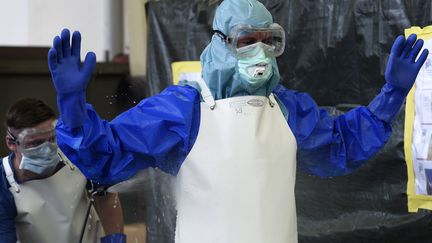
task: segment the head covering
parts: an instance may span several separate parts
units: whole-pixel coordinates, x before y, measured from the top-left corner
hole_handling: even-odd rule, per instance
[[[236,67],[238,61],[228,48],[221,38],[214,34],[212,40],[201,55],[202,75],[206,83],[215,99],[222,99],[236,96],[251,95],[257,95],[268,96],[279,81],[280,76],[275,58],[272,58],[273,75],[268,81],[259,87],[253,87],[246,81],[242,79]],[[246,24],[262,28],[267,27],[273,23],[273,18],[269,11],[265,8],[263,4],[256,0],[224,0],[217,9],[213,23],[213,29],[218,30],[228,35],[230,30],[235,26],[239,24]]]

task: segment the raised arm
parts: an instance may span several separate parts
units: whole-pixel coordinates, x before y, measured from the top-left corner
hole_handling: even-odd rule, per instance
[[[385,76],[387,82],[382,89],[380,93],[367,107],[361,106],[335,118],[330,116],[325,110],[319,108],[309,95],[291,91],[280,85],[274,91],[287,110],[287,120],[297,140],[298,146],[298,165],[300,169],[322,177],[334,176],[347,174],[360,166],[386,143],[391,133],[391,122],[397,114],[404,102],[406,96],[414,83],[420,69],[427,57],[428,51],[424,50],[416,62],[416,59],[423,45],[423,40],[416,41],[416,36],[412,35],[406,40],[403,36],[398,37],[393,45]]]
[[[75,31],[72,36],[72,43],[70,40],[70,33],[68,29],[64,29],[61,33],[61,37],[56,36],[53,41],[53,46],[48,53],[48,64],[51,74],[53,82],[57,92],[57,102],[61,118],[66,125],[73,128],[82,126],[85,118],[86,89],[89,81],[94,70],[96,62],[96,55],[92,52],[87,53],[83,66],[80,59],[81,43],[81,36],[79,32]]]
[[[74,32],[70,46],[69,30],[63,30],[60,37],[55,37],[53,46],[48,53],[49,66],[58,96],[58,104],[60,115],[56,130],[59,147],[71,161],[79,167],[86,177],[101,184],[111,184],[127,179],[135,174],[138,170],[150,167],[157,167],[168,173],[176,174],[181,164],[191,148],[198,132],[200,95],[195,88],[174,86],[168,88],[160,94],[141,101],[137,106],[121,114],[110,122],[101,119],[91,105],[85,103],[85,91],[95,64],[95,57],[93,53],[88,53],[83,65],[81,65],[79,55],[81,38],[79,32]]]

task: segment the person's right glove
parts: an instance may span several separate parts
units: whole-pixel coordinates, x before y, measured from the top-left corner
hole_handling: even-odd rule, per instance
[[[415,61],[424,43],[422,39],[417,39],[416,34],[412,34],[405,40],[404,36],[399,36],[395,41],[392,47],[388,63],[386,69],[385,73],[385,77],[386,81],[396,87],[401,88],[407,91],[411,89],[415,81],[420,69],[426,60],[429,53],[427,49],[423,50],[423,51],[417,61]]]
[[[75,31],[72,36],[72,46],[70,39],[70,33],[68,29],[63,29],[61,36],[62,37],[56,36],[53,41],[53,46],[48,53],[48,64],[56,91],[57,91],[57,101],[61,119],[65,125],[71,128],[79,127],[83,125],[85,118],[86,102],[85,100],[86,96],[85,92],[96,64],[96,57],[94,53],[90,52],[87,54],[83,65],[81,65],[80,57],[81,41],[81,36],[79,32]]]
[[[72,45],[70,45],[70,33],[68,29],[63,29],[61,37],[56,36],[53,41],[53,46],[48,53],[48,64],[56,90],[59,95],[64,94],[68,94],[80,92],[85,92],[86,88],[96,64],[96,55],[92,52],[87,53],[83,66],[80,64],[81,34],[77,31],[74,32],[72,38]]]

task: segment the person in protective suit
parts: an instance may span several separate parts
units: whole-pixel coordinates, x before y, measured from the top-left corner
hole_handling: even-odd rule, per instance
[[[116,203],[117,195],[110,193],[102,195],[100,189],[89,192],[91,183],[86,179],[76,167],[71,164],[58,148],[56,143],[55,126],[56,117],[54,111],[40,99],[26,98],[18,101],[11,106],[6,115],[5,123],[7,127],[6,138],[6,144],[11,152],[9,156],[4,157],[0,169],[0,242],[5,243],[38,243],[52,243],[56,242],[69,243],[92,243],[99,242],[104,243],[125,242],[125,236],[123,233],[123,221],[121,207],[113,207],[113,203]]]
[[[80,32],[74,32],[71,39],[67,28],[55,38],[48,54],[49,67],[58,96],[58,104],[61,115],[57,128],[59,146],[87,177],[100,183],[110,184],[126,180],[142,169],[154,167],[176,176],[176,189],[177,217],[175,243],[223,242],[228,243],[246,242],[251,243],[271,242],[276,243],[297,242],[297,232],[294,188],[296,168],[323,177],[346,175],[360,166],[386,143],[391,133],[391,122],[398,112],[428,54],[426,49],[419,55],[423,42],[414,35],[397,38],[392,48],[385,75],[386,84],[368,106],[361,106],[335,118],[319,108],[309,95],[290,90],[281,85],[279,71],[275,58],[283,52],[285,41],[284,29],[274,22],[268,10],[257,0],[224,0],[217,9],[213,24],[214,34],[211,41],[201,55],[202,73],[201,78],[167,88],[159,94],[143,100],[137,105],[109,122],[101,120],[91,105],[86,103],[86,89],[95,65],[95,54],[88,53],[82,66],[80,64]]]

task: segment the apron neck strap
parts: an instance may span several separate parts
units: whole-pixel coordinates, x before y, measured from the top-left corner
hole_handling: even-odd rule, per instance
[[[14,177],[13,172],[10,165],[9,160],[9,156],[5,156],[2,161],[4,170],[5,170],[6,177],[10,185],[14,189],[16,193],[19,193],[21,191],[20,188],[19,184],[16,181]]]
[[[197,82],[200,87],[201,91],[201,96],[206,104],[208,105],[211,110],[212,110],[215,108],[216,104],[215,100],[204,80],[201,77],[198,82]]]
[[[74,169],[75,171],[75,166],[70,162],[62,152],[61,153],[59,149],[58,155],[60,158],[61,162],[63,162],[67,167],[68,165],[69,169],[73,171]]]

